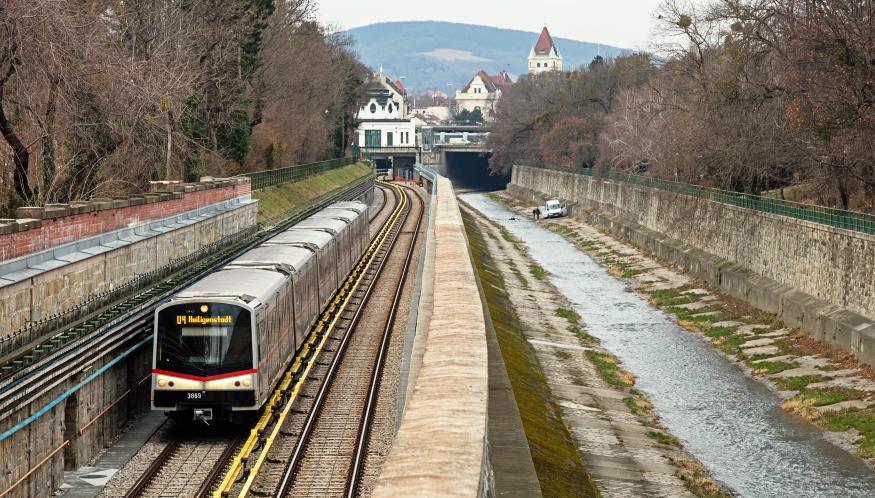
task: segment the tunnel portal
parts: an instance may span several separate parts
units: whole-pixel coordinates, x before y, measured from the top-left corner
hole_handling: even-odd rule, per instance
[[[488,163],[491,153],[482,154],[475,152],[452,152],[446,151],[445,158],[446,175],[452,182],[455,189],[492,191],[505,189],[511,178],[510,173],[499,175],[492,174]]]

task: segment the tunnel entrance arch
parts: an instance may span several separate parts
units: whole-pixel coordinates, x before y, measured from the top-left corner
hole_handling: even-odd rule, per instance
[[[445,169],[446,175],[457,189],[480,190],[492,191],[497,190],[504,190],[511,179],[510,173],[499,175],[492,174],[488,163],[491,153],[481,153],[476,151],[464,152],[457,152],[445,151]]]

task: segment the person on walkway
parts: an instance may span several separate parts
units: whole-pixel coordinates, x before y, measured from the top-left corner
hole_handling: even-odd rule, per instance
[[[535,206],[537,207],[533,210],[533,217],[536,221],[540,219],[540,216],[541,212],[539,208],[540,207]]]

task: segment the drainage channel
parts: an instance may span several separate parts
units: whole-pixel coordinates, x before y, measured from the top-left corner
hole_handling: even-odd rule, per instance
[[[870,497],[875,489],[875,471],[865,463],[825,440],[819,428],[782,411],[779,398],[765,386],[749,378],[734,364],[698,337],[680,327],[666,314],[650,306],[644,298],[630,290],[624,282],[611,276],[585,253],[561,236],[529,220],[509,219],[519,215],[478,193],[460,195],[461,199],[523,240],[529,255],[550,274],[550,280],[571,302],[586,323],[588,333],[599,338],[602,344],[623,362],[623,367],[638,377],[636,385],[655,406],[661,421],[708,469],[714,477],[743,497],[782,496],[823,496]]]

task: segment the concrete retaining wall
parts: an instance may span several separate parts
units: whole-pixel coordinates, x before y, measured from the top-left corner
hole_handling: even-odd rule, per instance
[[[691,274],[760,309],[777,315],[788,325],[854,354],[862,363],[875,364],[875,247],[875,236],[742,208],[684,195],[615,181],[605,181],[586,176],[514,165],[512,181],[507,191],[526,200],[542,200],[542,196],[562,199],[573,203],[571,214],[652,252],[660,258],[674,263]]]
[[[488,488],[488,465],[486,448],[488,384],[488,361],[483,310],[473,265],[468,252],[462,219],[452,186],[446,178],[438,177],[437,194],[433,199],[434,235],[435,250],[433,307],[420,369],[398,431],[372,496],[376,498],[419,496],[451,496],[468,497],[483,496]]]
[[[257,223],[257,203],[244,196],[242,201],[229,200],[191,212],[192,217],[183,214],[96,236],[0,263],[0,268],[15,271],[0,271],[0,337],[15,331],[30,321],[35,321],[72,307],[95,295],[110,290],[132,279],[137,275],[159,268],[174,259],[181,258],[202,247]]]

